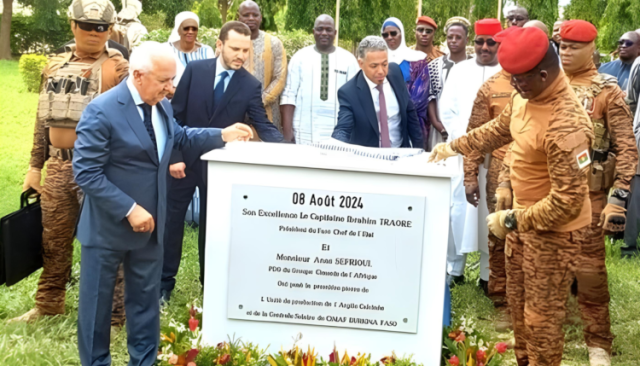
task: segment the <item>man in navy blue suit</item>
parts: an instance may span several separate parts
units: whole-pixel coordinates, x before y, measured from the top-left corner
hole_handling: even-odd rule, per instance
[[[411,100],[400,68],[396,63],[388,63],[388,52],[386,44],[382,38],[375,36],[367,36],[360,42],[358,49],[358,60],[361,70],[352,79],[339,89],[338,96],[340,106],[337,124],[332,135],[333,138],[347,143],[371,147],[393,148],[404,147],[423,148],[423,135],[414,104]]]
[[[173,149],[186,149],[200,154],[224,146],[225,142],[250,139],[253,133],[247,125],[237,124],[224,129],[194,129],[181,127],[173,119],[173,111],[165,96],[172,88],[172,81],[175,75],[175,62],[170,47],[155,42],[145,42],[134,50],[130,58],[130,75],[127,80],[91,102],[85,110],[78,125],[73,162],[74,177],[85,195],[76,237],[82,244],[79,306],[78,315],[78,344],[82,366],[111,365],[111,359],[109,351],[111,306],[118,266],[123,262],[125,277],[125,310],[128,315],[127,322],[129,365],[151,365],[156,361],[159,338],[159,298],[166,210],[166,183],[170,156]]]
[[[248,26],[240,22],[230,21],[222,27],[216,45],[219,57],[212,59],[194,61],[188,64],[172,99],[172,105],[175,118],[180,125],[192,127],[212,127],[223,128],[245,119],[245,115],[250,116],[250,123],[262,140],[268,142],[280,142],[284,137],[268,119],[262,99],[262,87],[260,81],[242,67],[251,47],[251,32]],[[161,292],[164,300],[168,300],[175,285],[175,279],[181,259],[185,215],[197,186],[200,194],[199,245],[200,273],[202,282],[204,278],[205,240],[206,231],[207,173],[206,163],[200,160],[200,155],[197,151],[183,152],[174,149],[170,161],[170,172],[172,177],[169,188],[167,224]]]

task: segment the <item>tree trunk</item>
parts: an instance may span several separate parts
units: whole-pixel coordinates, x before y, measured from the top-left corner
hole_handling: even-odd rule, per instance
[[[225,24],[227,20],[228,6],[229,8],[228,0],[218,0],[218,4],[221,16],[222,22],[222,24]],[[7,0],[3,0],[5,1]]]
[[[11,60],[11,52],[10,43],[12,11],[13,0],[3,0],[3,10],[1,23],[0,28],[0,60]]]

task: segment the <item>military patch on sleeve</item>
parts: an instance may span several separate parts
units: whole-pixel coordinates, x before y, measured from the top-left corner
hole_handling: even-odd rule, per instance
[[[589,149],[587,149],[579,153],[578,153],[576,157],[579,169],[581,169],[587,166],[591,163],[591,160],[589,154]]]

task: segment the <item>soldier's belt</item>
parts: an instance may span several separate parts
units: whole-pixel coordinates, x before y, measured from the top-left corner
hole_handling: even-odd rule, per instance
[[[73,158],[73,149],[61,149],[54,147],[50,145],[49,148],[49,156],[52,157],[57,157],[63,160],[64,161],[71,161]]]

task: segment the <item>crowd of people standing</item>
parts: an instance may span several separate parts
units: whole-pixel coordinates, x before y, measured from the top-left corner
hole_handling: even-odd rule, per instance
[[[109,39],[116,15],[110,0],[74,0],[68,11],[74,38],[44,68],[31,160],[24,187],[42,194],[44,270],[39,282],[35,309],[11,321],[26,321],[63,313],[76,225],[82,253],[78,331],[82,365],[110,364],[109,327],[122,327],[127,316],[131,362],[150,366],[158,350],[159,304],[170,301],[181,258],[185,215],[197,187],[200,195],[200,223],[206,223],[207,165],[198,158],[205,152],[236,140],[313,144],[330,138],[373,148],[422,148],[436,160],[464,154],[457,162],[458,175],[453,178],[447,258],[447,288],[463,282],[467,254],[480,251],[480,285],[499,311],[497,330],[514,329],[518,365],[560,365],[564,337],[562,329],[567,298],[573,283],[585,326],[584,332],[592,366],[609,365],[613,336],[610,329],[604,234],[624,233],[628,252],[633,252],[639,228],[640,200],[631,198],[638,162],[634,115],[640,91],[639,32],[627,32],[619,39],[618,59],[597,67],[596,28],[588,22],[577,20],[555,22],[551,35],[542,21],[530,20],[526,9],[517,6],[507,11],[505,25],[498,19],[480,19],[473,24],[463,17],[453,17],[440,26],[430,17],[421,15],[412,26],[417,44],[408,47],[406,25],[391,16],[381,24],[380,35],[363,37],[355,55],[335,45],[336,29],[332,16],[319,14],[313,28],[315,43],[296,52],[289,63],[281,40],[261,30],[261,8],[251,0],[241,3],[237,20],[224,24],[214,49],[198,42],[199,17],[190,11],[178,14],[168,43],[144,42],[125,57]],[[206,224],[199,227],[200,280],[204,282]],[[435,34],[445,32],[446,48],[434,44]],[[466,52],[471,28],[474,32],[473,53]],[[48,162],[44,185],[40,185],[44,163]]]

